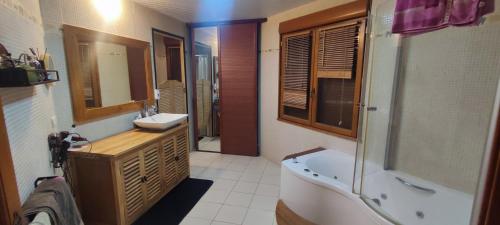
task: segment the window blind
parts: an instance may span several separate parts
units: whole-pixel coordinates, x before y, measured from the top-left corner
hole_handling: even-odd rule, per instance
[[[353,76],[353,72],[355,63],[355,59],[357,56],[357,50],[359,45],[358,34],[360,27],[360,23],[354,23],[356,24],[347,25],[340,27],[326,28],[319,30],[319,43],[317,63],[317,76],[320,78],[332,78],[351,79]]]
[[[286,106],[301,109],[307,109],[308,101],[308,95],[310,80],[311,57],[312,43],[312,37],[310,32],[287,36],[283,38],[283,57],[282,61],[284,66],[283,71],[283,105]]]

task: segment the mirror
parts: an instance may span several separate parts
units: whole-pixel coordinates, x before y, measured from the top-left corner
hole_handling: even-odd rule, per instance
[[[104,33],[71,26],[63,25],[65,49],[68,66],[73,104],[74,119],[76,123],[82,123],[114,115],[140,110],[144,104],[153,104],[151,69],[149,43],[141,41]]]
[[[158,111],[161,113],[187,114],[187,93],[186,86],[184,46],[184,38],[159,30],[153,29],[153,42],[156,82],[156,87],[159,91],[160,95],[158,102]]]
[[[198,149],[203,151],[220,152],[220,124],[219,75],[219,50],[218,27],[215,26],[211,27],[198,27],[193,29],[194,43],[194,53],[193,64],[195,65],[196,87],[197,98],[196,99],[197,111],[198,137],[199,135]]]

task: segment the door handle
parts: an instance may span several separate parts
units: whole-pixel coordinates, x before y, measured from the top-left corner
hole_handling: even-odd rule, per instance
[[[434,189],[423,187],[422,186],[411,183],[404,179],[399,177],[395,177],[396,181],[397,180],[404,185],[430,194],[434,194],[437,192]]]

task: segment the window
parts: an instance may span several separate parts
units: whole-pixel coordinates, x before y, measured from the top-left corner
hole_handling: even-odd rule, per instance
[[[362,76],[365,18],[329,25],[294,33],[282,34],[281,41],[281,58],[279,119],[304,126],[350,137],[356,138],[356,133],[358,121],[360,95]]]

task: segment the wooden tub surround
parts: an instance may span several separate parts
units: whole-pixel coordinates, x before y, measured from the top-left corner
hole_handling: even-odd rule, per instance
[[[162,132],[158,132],[136,129],[94,142],[91,147],[85,147],[77,151],[70,152],[69,159],[71,170],[71,181],[84,222],[89,225],[130,225],[155,204],[180,182],[189,176],[189,147],[187,123],[185,122],[178,126]]]
[[[280,199],[277,204],[275,213],[276,215],[276,220],[278,224],[279,225],[313,225],[315,224],[311,222],[297,214],[292,210]],[[318,147],[316,148],[288,155],[284,157],[283,161],[294,158],[313,153],[321,151],[326,150],[326,149],[322,147]]]
[[[315,224],[300,216],[294,212],[289,208],[286,205],[282,200],[279,200],[276,207],[276,220],[278,224],[279,225],[315,225]]]
[[[313,149],[303,151],[301,152],[296,153],[285,156],[283,160],[281,161],[287,160],[292,158],[296,158],[301,156],[313,153],[321,151],[326,150],[326,149],[322,147],[318,147]]]

